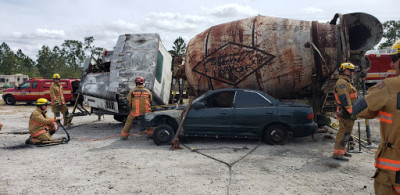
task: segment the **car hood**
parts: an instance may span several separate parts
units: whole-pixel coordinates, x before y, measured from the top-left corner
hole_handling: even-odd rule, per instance
[[[6,92],[11,92],[15,90],[14,88],[7,88],[9,89],[5,89],[4,88],[3,93]]]

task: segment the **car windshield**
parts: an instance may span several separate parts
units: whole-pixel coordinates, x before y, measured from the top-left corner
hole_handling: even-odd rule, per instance
[[[193,104],[199,101],[205,97],[205,96],[211,92],[213,91],[209,91],[205,93],[194,100],[193,100],[192,104]]]

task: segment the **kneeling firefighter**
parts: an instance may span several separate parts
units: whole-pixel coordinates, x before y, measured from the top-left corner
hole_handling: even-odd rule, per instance
[[[35,111],[33,111],[30,117],[29,124],[29,128],[30,136],[28,140],[26,140],[27,145],[28,144],[39,144],[43,141],[51,141],[53,140],[51,135],[55,133],[57,131],[58,127],[56,120],[60,120],[61,118],[59,117],[55,119],[53,118],[49,118],[46,113],[47,113],[47,107],[49,104],[46,98],[40,98],[34,103],[37,107]]]

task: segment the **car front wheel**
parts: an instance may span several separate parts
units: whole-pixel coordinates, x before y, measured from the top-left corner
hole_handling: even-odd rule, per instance
[[[171,144],[175,134],[174,130],[168,125],[161,125],[154,129],[153,136],[153,140],[155,144],[159,146],[162,145],[166,145]]]
[[[8,105],[14,105],[16,103],[15,98],[11,95],[7,95],[5,98],[5,103]]]
[[[266,142],[267,143],[273,145],[283,145],[287,143],[288,139],[288,130],[285,126],[281,125],[272,125],[267,128],[264,134],[264,138]]]

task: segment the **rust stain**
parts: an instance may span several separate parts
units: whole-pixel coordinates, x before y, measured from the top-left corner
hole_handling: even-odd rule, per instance
[[[297,98],[301,96],[299,92],[311,85],[313,69],[318,69],[317,73],[321,81],[327,79],[335,70],[342,60],[342,55],[341,47],[337,44],[341,42],[336,26],[338,25],[323,23],[304,21],[261,16],[257,16],[214,26],[209,33],[205,31],[195,37],[189,42],[185,62],[186,72],[189,84],[194,87],[198,96],[212,88],[216,89],[234,87],[260,89],[277,98]],[[305,47],[306,43],[315,43],[316,49],[311,46]],[[352,17],[348,17],[346,21],[357,20]],[[207,45],[207,51],[205,51],[204,45]],[[207,34],[208,39],[206,44]]]

